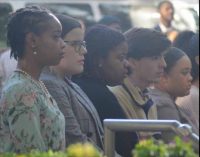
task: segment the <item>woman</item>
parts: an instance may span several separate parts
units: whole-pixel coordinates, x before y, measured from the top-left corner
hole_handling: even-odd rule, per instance
[[[49,91],[55,99],[59,107],[65,116],[66,124],[66,128],[65,132],[66,136],[66,144],[69,145],[73,143],[82,142],[91,142],[95,145],[101,150],[103,150],[103,141],[102,139],[103,135],[103,131],[101,123],[97,112],[92,103],[83,91],[75,84],[71,81],[71,77],[76,74],[80,74],[83,70],[84,66],[84,55],[87,53],[84,40],[84,31],[81,27],[80,23],[76,19],[63,15],[57,15],[57,16],[61,23],[63,29],[62,33],[62,37],[66,44],[64,51],[64,56],[58,65],[52,66],[44,72],[41,78],[44,82]]]
[[[85,63],[85,67],[83,75],[79,78],[76,79],[77,82],[83,90],[88,96],[91,100],[95,106],[99,114],[102,124],[104,119],[125,119],[126,117],[114,95],[110,92],[107,86],[111,86],[120,85],[123,81],[127,73],[127,62],[126,57],[128,50],[128,46],[125,40],[125,37],[121,33],[102,25],[97,25],[89,29],[85,37],[85,40],[87,44],[87,48],[88,52],[86,55]],[[131,133],[129,135],[128,133],[120,134],[117,133],[116,140],[116,149],[119,154],[126,157],[131,156],[131,152],[137,139],[136,135]]]
[[[36,6],[28,7],[17,10],[12,16],[8,24],[7,29],[8,30],[7,35],[8,42],[11,48],[11,55],[18,61],[17,68],[5,84],[3,88],[0,109],[0,152],[16,152],[18,153],[31,151],[32,149],[36,149],[40,151],[47,151],[48,149],[57,150],[63,150],[65,147],[65,136],[64,132],[65,120],[63,115],[58,108],[56,103],[48,92],[43,83],[39,80],[39,76],[44,66],[46,66],[58,64],[63,55],[62,51],[65,45],[61,37],[61,30],[62,32],[61,24],[55,16],[47,10]]]
[[[193,127],[195,133],[199,135],[199,34],[191,31],[184,31],[180,33],[176,39],[173,44],[174,46],[179,48],[183,50],[189,57],[192,63],[192,75],[193,79],[192,82],[192,86],[190,90],[190,94],[188,96],[182,97],[177,98],[176,102],[180,108],[186,115],[188,120],[192,122],[192,123],[189,124]]]
[[[150,96],[157,105],[158,119],[165,120],[176,120],[182,123],[189,123],[185,120],[185,116],[180,110],[176,104],[175,101],[177,97],[188,95],[191,87],[191,83],[192,79],[191,74],[191,69],[192,67],[191,62],[189,58],[184,52],[179,49],[172,47],[166,52],[165,56],[166,68],[164,69],[164,73],[161,77],[159,83],[155,83],[155,89],[151,89],[149,93]],[[168,134],[164,134],[163,132],[163,140],[168,141],[172,140],[173,136],[174,135]]]

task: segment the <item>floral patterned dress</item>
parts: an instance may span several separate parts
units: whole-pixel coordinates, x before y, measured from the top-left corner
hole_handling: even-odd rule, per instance
[[[0,152],[27,152],[33,149],[36,149],[40,151],[47,151],[48,149],[57,150],[64,150],[65,146],[65,120],[63,115],[58,108],[56,103],[49,94],[45,93],[43,89],[39,86],[33,80],[22,73],[16,71],[10,78],[6,83],[3,89],[1,101],[0,106]]]

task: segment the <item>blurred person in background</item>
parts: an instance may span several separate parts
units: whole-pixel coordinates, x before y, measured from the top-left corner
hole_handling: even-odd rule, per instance
[[[61,38],[62,27],[58,19],[48,10],[37,6],[32,6],[19,9],[11,15],[11,17],[7,26],[7,37],[8,43],[11,49],[11,56],[17,60],[17,68],[3,86],[2,95],[0,103],[0,152],[12,152],[21,153],[28,152],[32,150],[47,151],[50,149],[54,151],[65,150],[65,121],[64,116],[60,111],[55,101],[49,93],[44,84],[39,79],[40,73],[45,66],[54,65],[58,64],[63,56],[63,48],[65,47],[65,43]]]
[[[64,56],[58,65],[52,66],[45,69],[40,78],[45,84],[47,88],[56,101],[62,113],[64,114],[66,123],[65,128],[66,142],[66,146],[76,143],[90,142],[100,150],[103,151],[103,128],[100,119],[96,110],[93,104],[79,86],[71,81],[71,76],[82,73],[84,68],[84,56],[87,52],[86,47],[84,40],[84,34],[85,32],[78,20],[58,13],[57,17],[60,21],[62,25],[62,37],[66,44],[66,46],[64,49]]]
[[[163,1],[162,1],[158,4],[158,8],[157,8],[160,15],[160,19],[158,24],[154,27],[154,29],[163,33],[166,34],[172,31],[173,31],[177,30],[173,27],[172,22],[174,18],[174,7],[172,3],[173,2],[171,2],[167,0]]]
[[[174,46],[179,48],[183,50],[189,57],[192,63],[192,77],[193,77],[191,90],[189,95],[184,97],[179,97],[176,101],[176,102],[180,108],[185,114],[187,117],[188,121],[192,122],[190,124],[193,128],[194,132],[199,135],[199,34],[191,31],[184,31],[180,33],[176,39],[173,44]]]
[[[117,100],[113,93],[109,90],[107,86],[114,86],[122,84],[124,78],[126,77],[128,64],[126,57],[128,50],[128,46],[125,38],[123,34],[115,30],[105,26],[101,25],[95,25],[89,29],[85,36],[86,45],[87,49],[87,53],[85,56],[85,64],[84,71],[80,78],[76,78],[76,81],[78,84],[87,95],[93,103],[97,110],[99,114],[102,124],[103,124],[104,119],[127,119]],[[138,139],[137,135],[135,133],[123,132],[117,132],[116,135],[116,151],[121,155],[125,157],[131,157],[131,152],[134,147],[135,143],[137,143]]]
[[[186,123],[189,124],[189,123],[185,117],[184,113],[181,112],[181,111],[175,102],[177,97],[185,96],[189,94],[190,91],[192,78],[191,73],[192,66],[189,57],[181,50],[177,48],[173,47],[169,48],[171,49],[168,49],[165,55],[165,61],[167,66],[166,66],[164,70],[164,74],[161,77],[159,82],[158,83],[154,83],[154,87],[153,89],[149,89],[149,95],[152,99],[157,105],[157,109],[158,117],[159,120],[176,120],[182,123]],[[170,142],[174,137],[174,133],[170,132],[163,132],[162,135],[162,139],[167,142]]]
[[[165,35],[152,29],[140,28],[133,28],[126,32],[125,35],[126,36],[129,48],[128,54],[129,68],[130,72],[128,76],[124,81],[122,85],[110,88],[118,100],[120,104],[128,119],[157,119],[157,114],[156,105],[148,96],[146,90],[152,83],[158,81],[165,68],[166,64],[164,60],[164,54],[167,49],[171,46],[171,42],[167,39]],[[138,136],[142,139],[147,137],[152,134],[148,132],[138,132]]]
[[[122,32],[121,23],[120,19],[118,17],[109,15],[104,15],[106,16],[102,17],[103,18],[99,20],[98,24],[101,24],[109,27],[110,28],[114,29],[120,32]]]
[[[14,71],[16,69],[17,65],[17,61],[13,58],[10,55],[10,49],[8,49],[3,52],[2,53],[0,57],[0,84],[1,88],[3,86],[5,82]]]

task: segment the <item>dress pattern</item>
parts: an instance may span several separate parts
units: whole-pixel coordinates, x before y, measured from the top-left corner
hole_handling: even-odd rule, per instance
[[[56,102],[52,99],[50,95],[44,92],[40,86],[39,86],[32,80],[22,73],[16,71],[8,80],[3,88],[1,100],[0,105],[0,152],[28,152],[31,150],[36,149],[40,151],[47,151],[48,149],[57,150],[65,150],[65,120],[63,115],[57,106]]]

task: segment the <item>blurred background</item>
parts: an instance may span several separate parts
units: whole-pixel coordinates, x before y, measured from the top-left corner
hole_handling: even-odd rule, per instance
[[[15,10],[25,6],[36,4],[43,6],[49,9],[55,13],[63,13],[79,19],[88,27],[94,24],[99,20],[105,15],[112,15],[116,16],[121,20],[123,32],[132,27],[140,27],[153,28],[159,20],[159,14],[157,11],[157,5],[162,0],[0,0],[0,51],[6,48],[6,24],[8,19],[9,13],[15,11]],[[175,9],[174,24],[180,31],[185,30],[191,30],[197,32],[199,31],[199,0],[170,0],[173,2]]]

